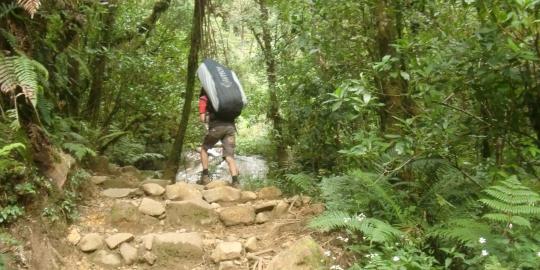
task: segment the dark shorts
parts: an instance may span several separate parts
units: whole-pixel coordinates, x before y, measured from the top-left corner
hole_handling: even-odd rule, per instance
[[[227,125],[225,126],[218,126],[210,128],[203,141],[203,147],[207,150],[211,149],[218,141],[222,140],[223,150],[223,157],[234,157],[235,141],[235,136],[236,130],[234,125]]]

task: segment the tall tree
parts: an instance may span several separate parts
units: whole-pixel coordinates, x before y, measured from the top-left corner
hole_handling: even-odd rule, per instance
[[[167,179],[174,179],[175,172],[178,170],[178,165],[183,148],[184,140],[188,125],[192,104],[194,94],[196,69],[197,69],[199,60],[199,52],[201,48],[202,32],[203,21],[205,16],[205,10],[206,0],[194,0],[195,2],[191,34],[190,49],[187,67],[186,90],[184,98],[184,103],[180,123],[176,134],[174,143],[169,156],[164,173],[164,177]]]
[[[398,130],[396,126],[397,122],[396,118],[403,118],[406,114],[405,102],[403,97],[406,92],[406,86],[400,75],[400,70],[399,61],[390,61],[391,68],[385,72],[378,74],[378,78],[382,99],[385,105],[381,115],[381,128],[390,132]],[[374,12],[376,24],[376,44],[378,48],[378,60],[383,59],[385,57],[397,57],[396,52],[392,45],[397,39],[399,31],[398,27],[399,25],[396,14],[395,6],[393,6],[393,0],[381,0],[376,2]],[[393,76],[389,73],[397,71],[397,75]]]
[[[266,0],[258,0],[260,14],[261,34],[252,28],[254,34],[261,50],[263,52],[266,69],[266,73],[268,85],[269,103],[267,116],[272,122],[274,136],[276,140],[276,155],[279,167],[283,167],[287,160],[286,146],[283,136],[283,120],[279,112],[279,108],[280,106],[278,97],[277,76],[277,66],[274,46],[272,43],[273,37],[270,29],[269,12],[267,5]]]

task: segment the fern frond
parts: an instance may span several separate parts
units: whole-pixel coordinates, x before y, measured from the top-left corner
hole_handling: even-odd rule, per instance
[[[39,0],[17,0],[18,4],[22,7],[29,13],[32,18],[39,8],[41,4],[41,1]]]
[[[540,195],[521,183],[516,176],[512,176],[497,184],[488,188],[483,191],[489,197],[478,200],[493,211],[484,215],[483,218],[499,223],[525,226],[530,228],[531,224],[527,217],[528,216],[536,216],[540,214],[540,207],[536,206],[540,201]]]
[[[330,211],[313,219],[309,225],[311,228],[323,231],[328,231],[340,229],[354,231],[363,233],[369,240],[376,242],[384,243],[393,241],[401,236],[403,233],[386,222],[373,218],[366,218],[358,216],[352,216],[344,212],[338,211]]]
[[[477,242],[480,237],[489,238],[491,229],[489,225],[479,222],[473,219],[455,219],[446,224],[441,225],[431,228],[427,235],[430,237],[433,237],[445,240],[453,240],[461,242],[467,244],[473,244]]]
[[[6,16],[11,13],[17,8],[18,8],[18,5],[14,3],[11,3],[7,4],[3,3],[1,4],[0,5],[0,19]]]
[[[0,148],[0,157],[5,157],[10,154],[13,150],[23,150],[26,148],[24,144],[20,143],[11,143],[13,144],[9,144]]]
[[[81,160],[88,155],[91,156],[96,156],[96,152],[89,148],[84,145],[76,143],[65,143],[64,142],[63,147],[75,156],[77,160]]]
[[[38,80],[40,75],[48,76],[46,69],[38,62],[30,59],[24,56],[16,56],[6,57],[0,56],[0,92],[13,95],[16,88],[18,87],[22,88],[22,92],[31,103],[35,106],[37,101],[36,94],[39,85]]]
[[[313,177],[307,174],[303,173],[299,173],[297,174],[286,174],[285,177],[289,182],[299,189],[300,192],[304,192],[311,193],[315,188],[314,181]]]

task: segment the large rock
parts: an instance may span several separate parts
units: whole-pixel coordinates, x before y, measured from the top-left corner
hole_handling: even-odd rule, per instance
[[[162,254],[171,256],[190,257],[199,257],[203,255],[203,241],[201,235],[197,233],[194,232],[190,233],[168,233],[156,234],[154,237],[153,249],[154,251]]]
[[[275,256],[265,270],[281,270],[285,269],[290,270],[321,270],[328,269],[325,262],[325,258],[323,255],[323,250],[309,235],[296,242],[287,249]]]
[[[99,185],[107,181],[109,177],[107,176],[92,176],[90,179],[90,181],[94,184]]]
[[[148,234],[141,237],[143,247],[147,250],[152,250],[153,243],[155,234]]]
[[[256,214],[256,218],[255,222],[258,224],[266,223],[266,222],[270,221],[271,218],[268,212],[263,212]]]
[[[168,223],[175,226],[192,225],[205,225],[218,222],[218,216],[212,206],[205,201],[200,199],[195,200],[169,202],[166,207],[167,217],[166,219]]]
[[[70,231],[70,232],[67,237],[68,242],[69,242],[73,245],[77,245],[81,239],[81,236],[76,228],[72,228]]]
[[[141,213],[151,216],[161,216],[164,212],[165,214],[165,208],[162,203],[159,202],[148,198],[143,198],[138,208]]]
[[[265,200],[272,200],[281,198],[282,192],[279,188],[271,186],[272,187],[265,187],[258,191],[258,199]]]
[[[115,234],[106,238],[105,241],[107,245],[110,249],[114,249],[121,244],[125,242],[127,242],[133,240],[134,237],[133,234],[127,233],[119,233]]]
[[[273,210],[273,212],[272,213],[275,218],[278,218],[287,213],[288,213],[289,204],[288,203],[284,201],[280,201]]]
[[[222,261],[224,262],[220,262],[218,270],[237,270],[239,267],[232,261]]]
[[[257,198],[257,194],[255,192],[249,191],[242,191],[241,194],[241,200],[244,201],[249,201],[256,200]]]
[[[228,182],[227,182],[223,180],[215,180],[206,185],[206,189],[212,189],[220,187],[228,186],[229,185]]]
[[[255,221],[255,210],[252,206],[246,205],[244,206],[236,206],[225,208],[219,213],[220,218],[223,223],[227,226],[242,224],[246,225],[251,224]]]
[[[111,267],[117,267],[122,265],[122,259],[119,254],[109,252],[104,250],[101,250],[97,252],[96,253],[93,260],[97,263],[103,265]]]
[[[156,262],[157,258],[153,253],[149,252],[145,252],[145,254],[143,256],[144,261],[148,263],[149,265],[153,265]]]
[[[137,193],[137,189],[125,188],[108,188],[110,189],[103,190],[102,193],[103,196],[111,198],[123,198],[134,195]]]
[[[203,196],[206,201],[210,203],[215,202],[230,202],[240,200],[241,196],[241,191],[232,187],[226,186],[222,186],[224,187],[220,187],[208,190],[203,191]]]
[[[100,235],[96,233],[92,233],[88,234],[83,237],[82,238],[79,243],[79,248],[84,252],[91,252],[96,250],[102,247],[103,245],[103,237]]]
[[[211,255],[211,259],[216,263],[220,262],[221,261],[231,260],[239,258],[242,256],[242,244],[239,242],[220,242],[216,247]]]
[[[279,201],[275,200],[273,201],[267,201],[255,204],[254,206],[256,213],[264,212],[268,211],[272,211],[279,203]]]
[[[193,200],[202,199],[202,195],[200,191],[199,192],[199,188],[194,185],[182,182],[180,182],[173,185],[167,185],[166,188],[166,198],[170,200],[175,200],[179,201],[186,200]]]
[[[248,238],[245,243],[245,245],[244,245],[247,252],[254,252],[259,250],[260,249],[260,245],[258,240],[255,236]]]
[[[160,196],[165,192],[165,188],[164,188],[158,184],[152,183],[142,184],[141,188],[147,195],[152,196]]]
[[[140,218],[141,215],[137,208],[138,207],[129,201],[115,201],[111,209],[109,217],[111,224],[115,225],[126,224],[137,222]]]
[[[55,153],[56,157],[53,164],[49,164],[46,169],[43,173],[46,177],[50,178],[57,186],[57,187],[61,189],[66,181],[69,173],[72,166],[76,164],[76,160],[72,156],[61,151],[59,152],[53,149],[50,150]]]
[[[160,186],[164,188],[168,185],[172,183],[171,182],[170,180],[156,179],[147,179],[141,182],[141,186],[147,184],[151,183],[160,185]]]
[[[120,253],[126,264],[130,265],[134,263],[135,263],[138,258],[138,250],[134,247],[131,245],[127,243],[122,243],[119,249]]]

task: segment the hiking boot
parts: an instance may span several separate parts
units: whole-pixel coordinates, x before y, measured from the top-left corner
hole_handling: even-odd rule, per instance
[[[235,188],[240,188],[240,184],[237,176],[233,176],[233,177],[232,181],[231,186]]]
[[[202,173],[200,180],[196,182],[198,183],[196,184],[202,185],[206,185],[211,182],[210,179],[209,175],[203,174]]]

